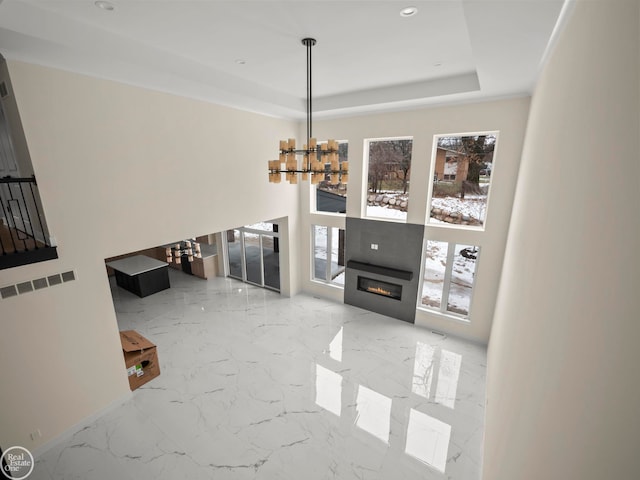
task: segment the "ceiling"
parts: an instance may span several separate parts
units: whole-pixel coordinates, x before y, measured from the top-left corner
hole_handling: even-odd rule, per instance
[[[113,10],[100,9],[93,0],[0,0],[0,53],[9,60],[20,60],[132,84],[278,117],[300,119],[306,114],[306,51],[300,40],[308,36],[318,39],[313,51],[313,111],[316,118],[530,94],[565,0],[477,0],[381,1],[169,0],[110,0]],[[419,9],[413,17],[401,17],[400,10],[410,5]]]

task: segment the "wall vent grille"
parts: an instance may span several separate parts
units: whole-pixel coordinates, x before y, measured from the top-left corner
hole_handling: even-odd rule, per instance
[[[73,270],[65,272],[34,279],[29,281],[21,282],[17,284],[5,286],[0,288],[0,298],[4,299],[21,295],[41,289],[55,286],[64,283],[75,280],[76,278],[75,272]]]

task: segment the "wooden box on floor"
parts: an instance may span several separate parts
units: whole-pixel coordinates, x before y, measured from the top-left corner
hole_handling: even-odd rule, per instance
[[[120,331],[121,341],[129,383],[132,391],[145,384],[160,374],[160,368],[157,355],[157,346],[134,330]]]

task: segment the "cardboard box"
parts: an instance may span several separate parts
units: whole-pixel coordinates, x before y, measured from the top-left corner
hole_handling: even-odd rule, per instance
[[[145,384],[160,374],[160,368],[157,355],[157,346],[145,338],[137,332],[132,330],[120,332],[121,341],[130,387],[132,391]]]

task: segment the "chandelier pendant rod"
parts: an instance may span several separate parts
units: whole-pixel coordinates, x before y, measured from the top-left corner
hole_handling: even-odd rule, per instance
[[[311,153],[311,138],[313,137],[312,128],[313,103],[312,102],[312,48],[317,41],[313,38],[306,37],[301,42],[306,46],[307,54],[307,68],[306,70],[307,76],[307,133],[306,137],[307,143],[307,154],[303,160],[303,170],[310,171],[310,158],[309,153]]]
[[[312,137],[312,42],[307,39],[307,141]]]

